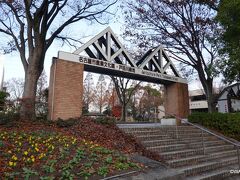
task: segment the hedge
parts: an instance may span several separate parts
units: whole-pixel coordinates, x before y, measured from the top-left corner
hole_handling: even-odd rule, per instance
[[[214,112],[216,113],[194,113],[189,116],[188,119],[190,122],[199,124],[206,127],[217,131],[227,136],[240,140],[240,113],[218,113]]]

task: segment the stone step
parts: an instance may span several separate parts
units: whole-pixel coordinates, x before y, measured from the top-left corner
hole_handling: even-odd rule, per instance
[[[124,130],[126,133],[137,134],[151,134],[162,133],[162,134],[164,133],[175,134],[176,132],[176,129],[168,130],[163,129],[159,129],[145,130],[140,129],[138,130],[131,131],[127,130],[128,131]],[[185,129],[186,130],[182,129],[178,129],[177,132],[180,134],[184,134],[197,133],[201,133],[201,130],[197,129],[191,129],[193,130]]]
[[[186,149],[188,146],[185,144],[174,144],[170,145],[166,145],[156,146],[148,147],[146,148],[153,151],[164,152],[168,152],[182,150]]]
[[[146,140],[142,141],[142,144],[146,147],[156,146],[161,145],[167,145],[181,143],[181,141],[176,140],[178,139],[174,139],[170,138],[172,139],[163,139],[157,140],[159,139],[155,140]]]
[[[202,133],[197,132],[189,133],[180,133],[176,134],[176,132],[166,132],[154,131],[152,132],[139,132],[127,133],[130,134],[137,137],[137,136],[148,135],[167,135],[174,138],[178,137],[179,139],[183,138],[194,137],[209,137],[213,135],[207,133],[203,133],[203,136]]]
[[[177,126],[165,126],[149,127],[144,128],[146,127],[121,127],[120,125],[120,129],[124,130],[126,132],[142,131],[147,131],[158,130],[167,131],[171,130],[175,131],[176,127]],[[197,130],[198,130],[200,129],[190,126],[178,126],[177,129],[180,130],[188,130],[186,131],[194,130],[192,131]]]
[[[203,154],[202,137],[202,131],[194,127],[188,126],[178,126],[178,139],[176,133],[176,126],[157,126],[159,127],[135,128],[124,128],[124,132],[125,131],[133,135],[140,140],[145,147],[150,150],[157,152],[165,159],[169,166],[177,170],[184,172],[187,180],[196,180],[200,179],[204,180],[217,179],[224,179],[231,176],[229,169],[230,167],[234,167],[238,163],[237,152],[234,146],[223,141],[212,135],[207,133],[203,133],[204,137],[203,136],[205,150],[205,154]],[[238,167],[231,169],[240,169]],[[240,180],[240,173],[239,176]]]
[[[230,158],[224,158],[214,161],[201,163],[201,164],[194,165],[190,165],[185,167],[178,168],[176,169],[180,171],[184,171],[184,172],[186,176],[195,175],[202,173],[206,171],[210,171],[218,168],[225,167],[231,165],[236,164],[238,161],[237,157],[232,158],[232,157]]]
[[[204,160],[206,156],[204,155],[196,155],[194,156],[186,157],[178,159],[175,159],[167,161],[167,163],[168,163],[170,167],[174,168],[179,167],[186,166],[190,164],[197,164],[199,161],[200,163],[203,158]]]
[[[203,137],[207,137],[212,136],[212,135],[207,133],[203,133],[203,134],[200,132],[201,133],[195,133],[183,134],[179,134],[178,132],[177,136],[175,133],[171,134],[168,134],[173,136],[175,136],[173,137],[178,136],[179,139],[183,138],[192,137],[190,138],[198,137],[202,137],[202,136],[203,135]]]
[[[219,140],[211,140],[209,141],[204,141],[204,146],[207,147],[222,145],[226,145],[227,143],[223,141]],[[200,141],[196,142],[192,142],[187,145],[191,148],[201,148],[203,146],[202,142],[198,142]]]
[[[142,141],[145,140],[155,140],[166,139],[170,139],[172,138],[166,135],[138,135],[140,136],[135,136],[136,138]]]
[[[237,165],[231,165],[233,166],[229,166],[226,168],[227,167],[217,169],[212,171],[207,171],[209,172],[202,173],[196,176],[188,177],[187,176],[186,180],[214,180],[225,179],[225,180],[229,178],[230,177],[234,177],[232,178],[236,180],[239,179],[240,179],[240,174],[236,174],[230,173],[230,170],[234,170],[239,169],[239,166]]]
[[[186,149],[188,150],[184,150],[169,152],[164,152],[159,154],[163,157],[163,159],[167,160],[178,159],[187,157],[196,155],[200,155],[204,153],[203,152],[202,149]]]
[[[237,157],[237,150],[232,150],[230,151],[219,152],[217,153],[208,155],[200,155],[188,157],[187,158],[175,159],[166,162],[170,165],[170,166],[174,168],[177,167],[185,166],[191,164],[191,165],[199,163],[204,162],[210,161],[222,158],[231,157]]]
[[[143,141],[150,140],[162,140],[166,137],[168,139],[172,139],[188,141],[202,141],[202,137],[198,135],[194,134],[196,135],[179,136],[177,139],[175,135],[173,136],[166,134],[144,134],[142,135],[132,135],[135,137]],[[214,136],[205,134],[203,138],[204,138],[204,141],[209,140],[217,140],[218,138]]]
[[[209,156],[217,158],[226,157],[236,156],[237,158],[237,150],[236,149],[232,150],[228,150],[212,153],[207,155]]]
[[[179,144],[188,143],[189,145],[189,147],[194,147],[202,146],[202,139],[200,138],[194,138],[185,140],[183,139],[176,139],[172,138],[170,139],[153,140],[146,140],[142,141],[143,145],[147,146],[145,147],[150,147],[164,145]],[[225,144],[225,142],[220,140],[212,139],[214,140],[208,140],[208,138],[204,138],[204,143],[206,146],[210,146],[215,145]]]
[[[184,140],[188,142],[199,141],[199,142],[202,141],[202,137],[200,136],[198,137],[182,137],[178,139],[183,140]],[[219,140],[217,137],[211,135],[203,137],[204,141],[213,140]]]
[[[228,144],[224,144],[226,145],[220,145],[216,146],[208,147],[205,148],[205,153],[210,154],[211,153],[223,151],[228,150],[234,150],[234,145]]]

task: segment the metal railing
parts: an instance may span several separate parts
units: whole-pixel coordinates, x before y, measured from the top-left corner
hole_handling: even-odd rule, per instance
[[[201,130],[201,137],[203,153],[205,156],[205,147],[204,138],[204,134],[203,134],[204,132],[212,135],[232,145],[236,148],[237,152],[238,163],[239,169],[240,171],[240,151],[239,153],[240,144],[239,142],[237,143],[230,140],[213,132],[210,131],[200,126],[187,121],[188,120],[185,120],[179,117],[174,114],[166,113],[165,111],[161,110],[159,110],[165,113],[167,115],[172,116],[176,118],[176,120],[180,120],[180,122],[184,122],[184,123],[192,126],[196,128]],[[176,137],[178,140],[179,136],[179,132],[177,122],[176,124]]]

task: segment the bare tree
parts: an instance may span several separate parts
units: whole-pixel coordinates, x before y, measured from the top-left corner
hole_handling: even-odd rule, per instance
[[[19,107],[19,101],[21,98],[23,94],[24,88],[24,79],[22,78],[11,78],[11,79],[5,82],[4,83],[4,87],[6,87],[6,91],[10,94],[9,95],[8,99],[10,104],[12,104],[13,108],[17,109],[18,111]],[[36,111],[39,115],[39,112],[43,112],[43,108],[45,113],[46,112],[47,102],[46,94],[47,90],[47,76],[44,70],[38,80],[37,87],[36,97],[35,100],[37,104],[36,109]]]
[[[156,119],[157,115],[157,110],[159,105],[163,104],[163,98],[160,90],[154,88],[149,85],[142,87],[141,89],[144,91],[139,103],[139,109],[141,110],[140,114],[142,114],[145,121],[146,119],[149,120],[152,118]]]
[[[105,77],[102,73],[99,77],[96,87],[95,92],[94,90],[95,94],[94,96],[95,96],[94,100],[95,104],[99,109],[99,112],[102,113],[103,109],[103,108],[107,103],[109,94],[108,94],[106,86],[107,86],[107,81],[106,83]]]
[[[36,101],[35,99],[36,103],[35,109],[36,111],[36,116],[39,117],[45,118],[47,117],[48,109],[48,95],[47,80],[47,76],[44,70],[43,71],[41,75],[38,80],[37,86]]]
[[[126,79],[124,78],[111,76],[112,81],[113,80],[118,97],[120,101],[122,107],[121,120],[122,121],[126,121],[127,106],[130,101],[133,94],[138,86],[140,85],[141,81],[138,81],[140,82],[130,84],[131,82],[131,80],[130,79]]]
[[[3,83],[5,84],[2,86],[6,87],[6,90],[9,94],[10,95],[9,98],[11,101],[15,101],[19,99],[21,97],[22,97],[24,86],[24,79],[20,78],[13,78],[9,80]]]
[[[4,0],[0,2],[0,35],[5,38],[7,47],[4,50],[5,53],[15,50],[19,52],[21,61],[25,71],[25,79],[23,97],[23,102],[21,108],[21,114],[22,118],[31,119],[35,117],[35,99],[38,79],[43,69],[46,52],[52,44],[55,39],[59,38],[66,42],[70,42],[74,39],[61,35],[64,29],[76,22],[83,21],[99,22],[108,12],[106,11],[117,1],[91,0],[41,0],[37,1],[27,0],[12,1]]]
[[[214,111],[213,84],[213,78],[217,76],[219,72],[217,72],[215,67],[218,59],[217,48],[216,44],[211,42],[215,39],[214,35],[216,30],[218,30],[218,25],[214,20],[217,12],[211,7],[216,7],[217,1],[198,1],[192,0],[178,1],[160,0],[162,1],[142,0],[134,0],[127,3],[125,15],[126,24],[125,35],[133,42],[144,48],[154,47],[162,43],[166,47],[167,47],[171,57],[178,61],[187,65],[190,69],[194,69],[197,73],[208,100],[208,108],[209,112]]]
[[[94,84],[93,80],[92,73],[88,72],[85,79],[83,83],[84,88],[83,93],[83,100],[84,112],[89,112],[89,107],[90,105],[94,100],[95,95],[94,90]]]

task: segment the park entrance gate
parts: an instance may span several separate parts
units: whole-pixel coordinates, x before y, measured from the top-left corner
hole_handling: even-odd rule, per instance
[[[66,119],[80,117],[82,113],[83,78],[83,71],[87,71],[109,75],[111,75],[160,84],[164,84],[165,88],[165,112],[167,113],[174,114],[182,118],[186,118],[189,112],[189,108],[188,87],[186,79],[181,78],[176,68],[164,50],[161,46],[148,50],[140,60],[134,61],[115,35],[109,27],[108,27],[86,43],[81,47],[72,53],[64,52],[60,51],[57,58],[53,58],[50,75],[49,96],[48,102],[49,106],[49,117],[51,120],[55,120],[59,118]]]

